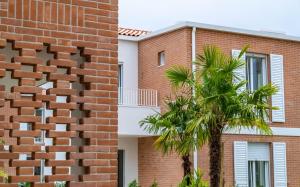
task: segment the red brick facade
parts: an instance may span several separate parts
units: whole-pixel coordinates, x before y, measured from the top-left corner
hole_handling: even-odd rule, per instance
[[[270,147],[270,154],[271,158],[270,167],[271,165],[270,172],[270,185],[274,186],[273,164],[272,151],[272,142],[285,142],[287,146],[286,151],[287,159],[286,157],[287,163],[287,171],[288,187],[295,187],[299,186],[300,180],[299,176],[300,168],[298,167],[300,163],[300,158],[297,156],[300,151],[299,143],[300,139],[299,137],[279,136],[272,136],[268,137],[264,136],[242,135],[224,135],[223,140],[223,165],[224,187],[230,187],[234,186],[234,172],[233,145],[234,141],[242,141],[253,142],[255,143],[260,142],[269,143]],[[200,150],[198,160],[199,167],[204,173],[204,177],[207,181],[209,179],[208,176],[209,165],[208,158],[209,160],[208,154],[208,150],[209,152],[207,145]]]
[[[180,64],[189,67],[191,64],[191,29],[184,29],[147,40],[139,42],[139,88],[143,88],[148,89],[150,88],[158,90],[160,104],[162,104],[163,99],[171,95],[170,88],[170,84],[165,75],[165,71],[169,68],[176,64]],[[166,64],[164,66],[158,67],[158,52],[165,51]]]
[[[0,55],[1,113],[0,135],[4,137],[5,145],[10,145],[8,150],[1,149],[0,157],[5,168],[9,175],[9,186],[16,186],[18,182],[30,182],[35,186],[54,186],[54,181],[66,181],[68,186],[117,186],[117,180],[117,57],[117,46],[118,0],[60,0],[56,1],[36,0],[1,0],[0,5]],[[39,166],[41,160],[45,160],[45,165],[52,168],[52,175],[45,176],[45,184],[40,183],[40,176],[33,174],[33,166]],[[36,110],[42,107],[44,104],[48,110],[53,110],[53,114],[44,122],[36,114]],[[43,130],[47,139],[52,137],[53,145],[34,144],[34,138],[40,135]],[[54,86],[45,92],[38,86],[46,82],[52,82]],[[55,160],[55,152],[66,152],[66,160]],[[19,130],[21,122],[30,124],[32,129],[25,131]],[[31,160],[19,161],[19,154],[24,153],[30,156]],[[56,101],[59,96],[67,97],[66,104]],[[66,125],[66,131],[62,132],[55,129],[61,124]],[[12,85],[6,84],[11,81]]]
[[[139,184],[143,187],[150,186],[155,181],[161,186],[165,186],[167,187],[172,186],[176,187],[182,179],[183,174],[182,167],[182,163],[180,158],[175,154],[169,154],[163,155],[160,151],[155,149],[153,146],[155,140],[154,136],[149,138],[139,138],[138,145],[138,162],[139,172],[138,170],[139,178]]]
[[[300,112],[299,107],[300,101],[300,79],[298,75],[300,67],[300,43],[298,42],[253,36],[217,31],[201,29],[197,29],[196,36],[196,54],[201,53],[204,45],[211,44],[218,46],[226,53],[230,55],[232,49],[239,49],[248,44],[250,45],[249,52],[269,55],[270,54],[281,54],[284,58],[284,75],[285,97],[285,105],[286,123],[276,123],[270,124],[274,127],[300,128]],[[192,28],[184,28],[143,40],[139,42],[139,88],[157,89],[161,100],[165,97],[170,95],[172,89],[164,74],[165,71],[172,66],[178,64],[191,67],[192,46],[191,45]],[[233,153],[233,141],[264,142],[285,142],[287,146],[286,155],[287,153],[287,174],[288,186],[295,187],[300,184],[299,177],[300,170],[299,169],[300,160],[297,155],[300,150],[297,142],[300,141],[300,137],[274,136],[262,136],[226,135],[223,137],[224,147],[224,161],[223,159],[225,187],[230,187],[234,186]],[[150,162],[151,165],[164,166],[164,160],[149,160],[148,163],[141,163],[139,166],[140,173],[139,178],[142,181],[150,175],[150,169],[146,173],[144,168],[148,167]],[[203,148],[198,158],[200,167],[204,170],[206,180],[208,175],[208,152],[207,148]],[[166,65],[162,67],[157,67],[157,56],[159,51],[165,51],[166,57]],[[177,170],[169,170],[166,174],[162,174],[160,178],[166,178],[172,181],[168,176],[172,175],[176,176],[183,171]],[[271,176],[271,184],[273,187],[273,176]],[[141,154],[146,154],[143,150]],[[272,167],[270,172],[273,173]],[[143,155],[138,156],[143,158]],[[175,166],[178,163],[174,162]],[[177,180],[175,177],[173,181]]]

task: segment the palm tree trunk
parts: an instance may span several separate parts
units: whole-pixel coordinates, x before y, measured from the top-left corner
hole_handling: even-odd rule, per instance
[[[221,150],[222,146],[221,143],[221,139],[222,131],[218,129],[214,129],[209,142],[210,152],[209,150],[210,158],[210,187],[220,187],[221,171]]]
[[[190,184],[190,177],[189,177],[191,173],[191,166],[192,164],[190,160],[190,156],[189,154],[187,155],[182,156],[182,158],[183,164],[182,164],[184,171],[184,177],[188,176],[187,179],[187,184]]]

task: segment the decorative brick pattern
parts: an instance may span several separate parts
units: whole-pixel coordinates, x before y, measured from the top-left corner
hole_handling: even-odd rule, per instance
[[[66,181],[67,186],[116,186],[117,182],[117,63],[117,16],[118,4],[117,0],[86,1],[82,0],[71,1],[67,0],[52,1],[38,0],[5,0],[0,2],[0,107],[0,122],[0,136],[4,139],[7,150],[2,149],[0,156],[2,164],[9,175],[9,186],[15,186],[20,182],[30,182],[34,186],[54,186],[56,181]],[[43,179],[37,171],[43,161],[48,170]],[[40,108],[45,108],[46,114],[46,121],[38,112]],[[44,141],[40,143],[36,143],[34,138],[41,137]],[[30,158],[25,160],[19,158],[24,155]],[[27,130],[22,129],[25,124]]]

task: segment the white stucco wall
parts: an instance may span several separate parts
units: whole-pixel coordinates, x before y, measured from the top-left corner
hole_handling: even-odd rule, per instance
[[[139,121],[143,119],[147,116],[153,114],[158,111],[159,113],[159,107],[154,107],[132,106],[128,106],[126,104],[122,105],[119,105],[118,113],[119,117],[118,116],[119,126],[119,136],[144,136],[148,134],[142,130],[139,126]],[[119,39],[119,44],[118,53],[119,51],[118,61],[123,64],[123,86],[124,90],[128,89],[133,90],[138,89],[138,42],[134,41]]]
[[[124,177],[125,187],[128,186],[129,183],[136,179],[137,181],[138,179],[138,138],[127,137],[125,138],[119,138],[119,147],[118,149],[124,150]]]
[[[134,136],[138,137],[143,136],[150,136],[150,134],[145,131],[140,127],[139,122],[143,119],[150,115],[152,115],[158,112],[160,112],[160,108],[158,107],[153,107],[133,106],[122,106],[122,105],[118,107],[118,132],[119,136]]]
[[[119,55],[118,59],[119,63],[123,63],[123,87],[126,88],[133,89],[137,89],[138,87],[138,43],[134,41],[119,40],[118,55]]]

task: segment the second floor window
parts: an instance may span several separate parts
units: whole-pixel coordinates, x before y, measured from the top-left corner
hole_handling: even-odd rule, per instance
[[[158,53],[158,66],[164,66],[165,64],[165,53],[166,52],[162,51]]]
[[[262,86],[266,85],[268,83],[267,62],[267,58],[265,55],[261,55],[253,54],[249,53],[251,54],[246,54],[246,74],[248,83],[247,84],[247,88],[252,91],[254,91],[258,89]]]

